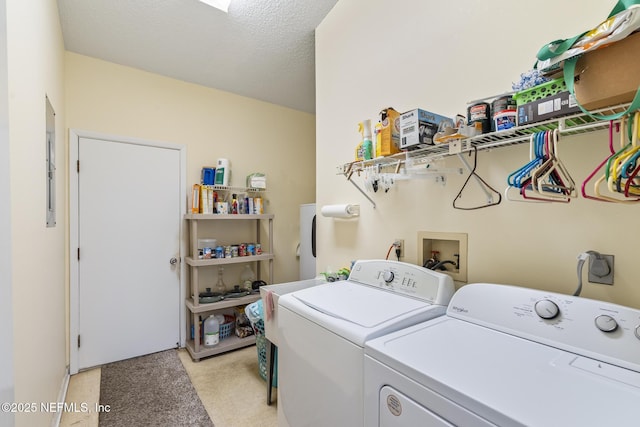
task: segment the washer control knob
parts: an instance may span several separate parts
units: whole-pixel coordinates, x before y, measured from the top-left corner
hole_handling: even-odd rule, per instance
[[[604,332],[612,332],[616,330],[618,326],[616,320],[612,317],[608,315],[600,315],[595,318],[595,324],[598,329]]]
[[[386,283],[390,283],[394,280],[394,276],[395,277],[393,272],[389,270],[387,270],[383,272],[383,279]]]
[[[552,319],[558,316],[560,312],[559,308],[556,303],[552,301],[547,299],[543,299],[536,302],[534,307],[536,312],[541,318],[546,319]]]
[[[640,325],[638,325],[639,326],[636,326],[635,331],[635,335],[639,340],[640,338]]]

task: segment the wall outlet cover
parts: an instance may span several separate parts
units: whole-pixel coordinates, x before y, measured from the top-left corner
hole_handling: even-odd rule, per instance
[[[609,285],[613,285],[614,273],[614,255],[606,255],[602,254],[600,259],[594,255],[589,256],[589,266],[588,281],[592,283],[604,284]]]

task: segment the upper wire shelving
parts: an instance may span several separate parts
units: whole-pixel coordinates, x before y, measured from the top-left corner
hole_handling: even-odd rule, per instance
[[[338,174],[345,175],[350,181],[353,173],[358,173],[369,167],[399,168],[408,162],[415,164],[425,163],[471,150],[475,147],[478,151],[514,145],[529,142],[532,134],[537,132],[558,129],[561,135],[577,135],[607,129],[610,121],[596,119],[587,114],[579,113],[577,114],[516,127],[506,130],[478,135],[448,143],[438,144],[419,149],[407,151],[388,156],[375,158],[370,160],[355,161],[338,166]],[[592,114],[608,116],[625,111],[630,104],[623,104],[592,111]]]

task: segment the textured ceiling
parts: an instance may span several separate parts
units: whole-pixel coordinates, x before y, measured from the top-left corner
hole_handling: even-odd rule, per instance
[[[232,0],[228,15],[197,0],[57,0],[66,50],[197,84],[222,90],[311,113],[315,112],[315,93],[314,30],[338,0]]]

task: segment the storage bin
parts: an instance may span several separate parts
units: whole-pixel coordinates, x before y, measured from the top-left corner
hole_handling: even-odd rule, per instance
[[[217,245],[217,239],[211,238],[200,238],[202,239],[198,239],[198,249],[202,249],[206,247],[214,249]]]
[[[222,340],[230,336],[234,330],[235,321],[231,321],[220,325],[219,330],[219,339]]]
[[[516,102],[516,106],[521,106],[527,103],[545,98],[567,90],[564,78],[561,77],[539,85],[518,92],[513,95],[513,98]]]

